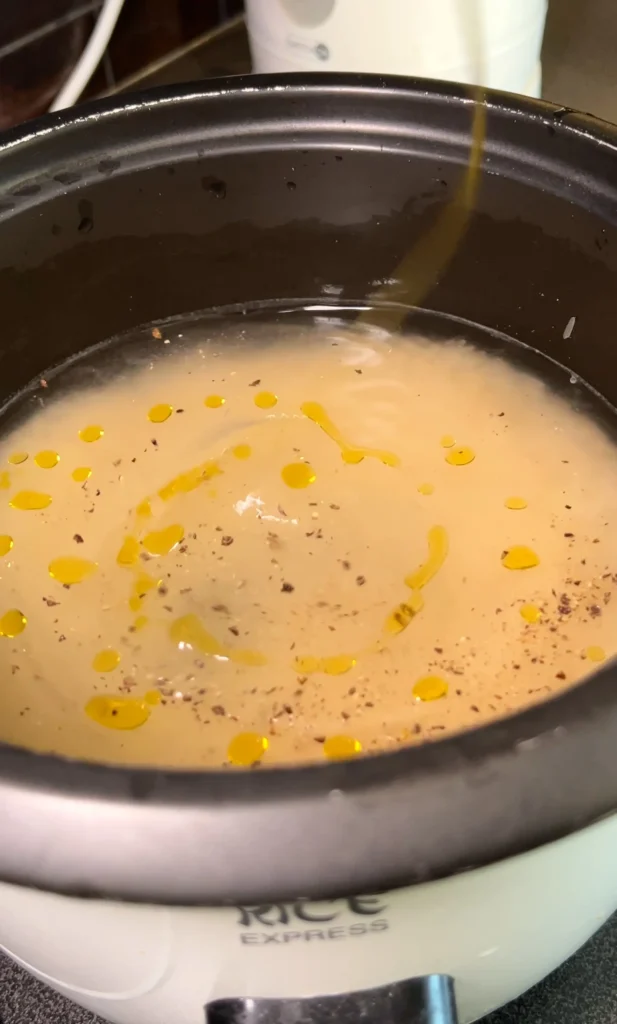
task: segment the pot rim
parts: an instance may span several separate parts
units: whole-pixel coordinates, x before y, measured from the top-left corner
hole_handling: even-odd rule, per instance
[[[301,898],[328,898],[421,883],[512,856],[565,835],[615,811],[617,801],[617,700],[611,664],[576,686],[519,714],[442,740],[346,762],[252,771],[180,771],[108,766],[35,753],[0,742],[0,879],[69,894],[172,904],[241,904]],[[319,73],[307,75],[242,76],[130,95],[55,114],[5,133],[0,139],[0,165],[26,151],[30,162],[40,149],[43,161],[49,141],[88,126],[106,128],[140,111],[155,112],[199,103],[218,104],[256,93],[263,105],[283,91],[290,102],[313,102],[309,116],[317,119],[332,94],[403,96],[411,105],[428,97],[437,104],[471,105],[470,89],[458,84],[368,75]],[[486,91],[488,108],[512,119],[540,120],[554,131],[576,135],[589,146],[609,148],[617,165],[617,129],[605,122],[543,102]],[[307,115],[290,108],[290,120]]]

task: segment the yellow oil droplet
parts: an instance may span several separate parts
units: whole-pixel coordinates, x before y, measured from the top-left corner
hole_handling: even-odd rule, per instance
[[[148,690],[144,696],[144,700],[148,705],[153,706],[158,706],[161,702],[161,693],[157,690]]]
[[[98,724],[108,728],[120,730],[130,730],[140,727],[148,720],[150,713],[150,707],[146,701],[133,698],[125,698],[121,696],[104,696],[100,695],[90,699],[85,706],[85,714]]]
[[[10,474],[6,471],[0,471],[0,489],[5,490],[9,489],[10,485]]]
[[[458,446],[451,449],[446,456],[446,462],[451,465],[456,466],[464,466],[469,464],[475,460],[475,454],[472,449],[466,446]]]
[[[198,466],[179,474],[160,489],[158,493],[160,498],[165,501],[169,500],[178,494],[191,492],[205,482],[222,473],[222,471],[216,462],[210,460]]]
[[[132,625],[133,632],[137,632],[141,630],[146,626],[148,622],[148,617],[141,615],[137,616]]]
[[[244,460],[249,458],[252,452],[250,445],[246,444],[239,444],[232,449],[232,453],[237,459]]]
[[[218,395],[208,395],[204,401],[205,406],[208,408],[213,409],[222,407],[225,403],[225,397]]]
[[[161,423],[166,421],[173,413],[173,407],[168,404],[161,403],[153,406],[148,412],[148,419],[154,423]]]
[[[321,671],[321,659],[313,656],[299,656],[294,659],[293,665],[295,671],[304,675],[310,675]]]
[[[295,658],[293,664],[294,670],[299,673],[306,675],[321,673],[334,676],[345,674],[353,668],[356,664],[358,660],[352,655],[343,654],[325,657],[301,656]]]
[[[178,524],[174,524],[161,530],[149,532],[143,539],[142,543],[147,552],[152,555],[165,555],[170,553],[182,540],[184,536],[184,529],[182,525]]]
[[[406,629],[415,616],[423,609],[423,598],[419,592],[413,592],[409,600],[398,605],[387,617],[384,624],[384,630],[391,635],[397,635]]]
[[[104,435],[104,429],[98,425],[90,425],[79,431],[79,437],[83,442],[90,443],[97,441]]]
[[[425,496],[429,496],[433,494],[435,489],[433,484],[429,483],[421,483],[417,488],[419,493]]]
[[[114,649],[108,648],[97,653],[94,658],[92,664],[92,668],[98,673],[105,673],[110,672],[116,669],[120,663],[121,659],[120,653]]]
[[[22,633],[25,629],[28,621],[21,611],[15,609],[11,609],[4,613],[0,618],[0,635],[9,638],[13,638]]]
[[[323,666],[323,673],[330,675],[339,675],[344,674],[351,670],[356,664],[357,659],[351,655],[344,654],[332,656],[322,658]]]
[[[534,624],[540,621],[542,617],[542,612],[540,608],[532,604],[526,604],[521,607],[520,612],[521,617],[529,624]]]
[[[136,513],[138,517],[146,519],[152,517],[152,509],[150,499],[146,498],[139,503],[136,508]]]
[[[29,457],[27,452],[18,451],[9,455],[8,462],[14,465],[18,465],[24,463]]]
[[[448,691],[448,685],[445,680],[437,676],[426,676],[417,681],[413,687],[412,692],[414,697],[420,701],[433,701],[444,697]]]
[[[340,448],[343,461],[350,464],[358,464],[365,458],[373,457],[384,464],[393,467],[400,465],[400,459],[394,453],[384,450],[356,446],[348,442],[330,418],[321,404],[310,401],[302,404],[300,408],[303,414],[322,429]]]
[[[405,578],[405,584],[414,591],[422,589],[436,574],[444,563],[448,553],[449,545],[447,532],[444,527],[438,525],[430,528],[427,535],[428,547],[428,559],[412,573]]]
[[[267,738],[256,733],[250,732],[245,732],[236,735],[231,741],[227,749],[227,758],[230,763],[238,767],[249,767],[259,761],[268,749],[268,742]]]
[[[87,560],[76,556],[63,556],[51,561],[48,567],[49,575],[60,583],[68,585],[74,585],[82,582],[95,573],[98,567],[96,562]]]
[[[586,658],[591,661],[598,663],[604,661],[606,658],[606,654],[603,648],[595,645],[591,645],[586,648],[584,653]]]
[[[527,502],[524,498],[514,496],[506,498],[504,503],[506,508],[513,510],[523,510],[527,508]]]
[[[8,535],[0,535],[0,557],[4,556],[10,552],[13,548],[14,544],[13,538]]]
[[[120,548],[116,557],[116,563],[124,567],[129,567],[134,565],[138,560],[140,549],[138,540],[134,537],[129,535],[124,540]]]
[[[316,480],[316,474],[313,468],[307,463],[301,462],[287,464],[281,471],[282,479],[287,486],[294,489],[299,489],[306,488]]]
[[[501,559],[502,565],[506,568],[512,570],[522,570],[532,568],[539,565],[540,559],[534,551],[525,545],[514,545],[503,553]]]
[[[72,479],[77,482],[84,482],[88,480],[92,473],[91,467],[78,467],[72,471]]]
[[[148,592],[156,588],[160,585],[161,581],[143,572],[138,574],[137,578],[133,584],[131,595],[129,599],[129,606],[132,611],[136,612],[140,610],[144,599]]]
[[[170,638],[181,649],[185,647],[195,648],[205,654],[225,658],[230,661],[252,667],[257,667],[265,665],[267,660],[260,652],[249,650],[236,649],[220,643],[216,638],[205,629],[196,615],[190,614],[176,620],[171,624],[169,632]]]
[[[323,744],[324,755],[330,760],[341,760],[351,758],[360,753],[362,749],[361,743],[355,738],[343,735],[328,737]]]
[[[441,437],[440,442],[441,447],[446,448],[453,448],[456,442],[454,436],[450,435],[451,434],[446,434]]]
[[[52,450],[42,450],[35,455],[34,460],[38,467],[44,469],[51,469],[56,467],[60,460],[60,457],[58,453]]]
[[[273,408],[277,404],[278,398],[273,392],[263,391],[256,394],[254,399],[254,403],[258,408],[265,409]]]
[[[28,490],[18,492],[9,502],[12,508],[23,510],[39,510],[47,508],[52,503],[52,498],[49,494]]]

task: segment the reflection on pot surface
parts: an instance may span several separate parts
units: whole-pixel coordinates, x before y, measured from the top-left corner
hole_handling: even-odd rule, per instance
[[[41,750],[119,762],[246,767],[349,757],[433,739],[518,710],[575,683],[615,651],[617,539],[608,527],[617,475],[609,409],[582,383],[528,349],[476,328],[472,345],[467,325],[441,319],[437,336],[421,337],[409,326],[393,334],[384,327],[387,309],[245,310],[169,323],[99,347],[48,374],[6,407],[0,455],[5,532],[0,539],[2,582],[0,661],[7,683],[1,738]]]

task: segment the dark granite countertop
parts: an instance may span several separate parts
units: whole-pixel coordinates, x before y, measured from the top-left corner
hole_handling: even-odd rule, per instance
[[[543,982],[516,1001],[485,1019],[482,1024],[617,1024],[617,915],[615,915],[580,952]],[[72,1004],[29,976],[7,959],[0,955],[0,1024],[102,1024],[100,1019]]]

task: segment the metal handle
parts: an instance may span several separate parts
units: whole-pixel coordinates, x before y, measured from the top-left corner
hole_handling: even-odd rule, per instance
[[[432,974],[376,988],[341,994],[292,999],[250,998],[219,999],[206,1005],[206,1024],[359,1024],[457,1024],[453,981],[449,976]]]

